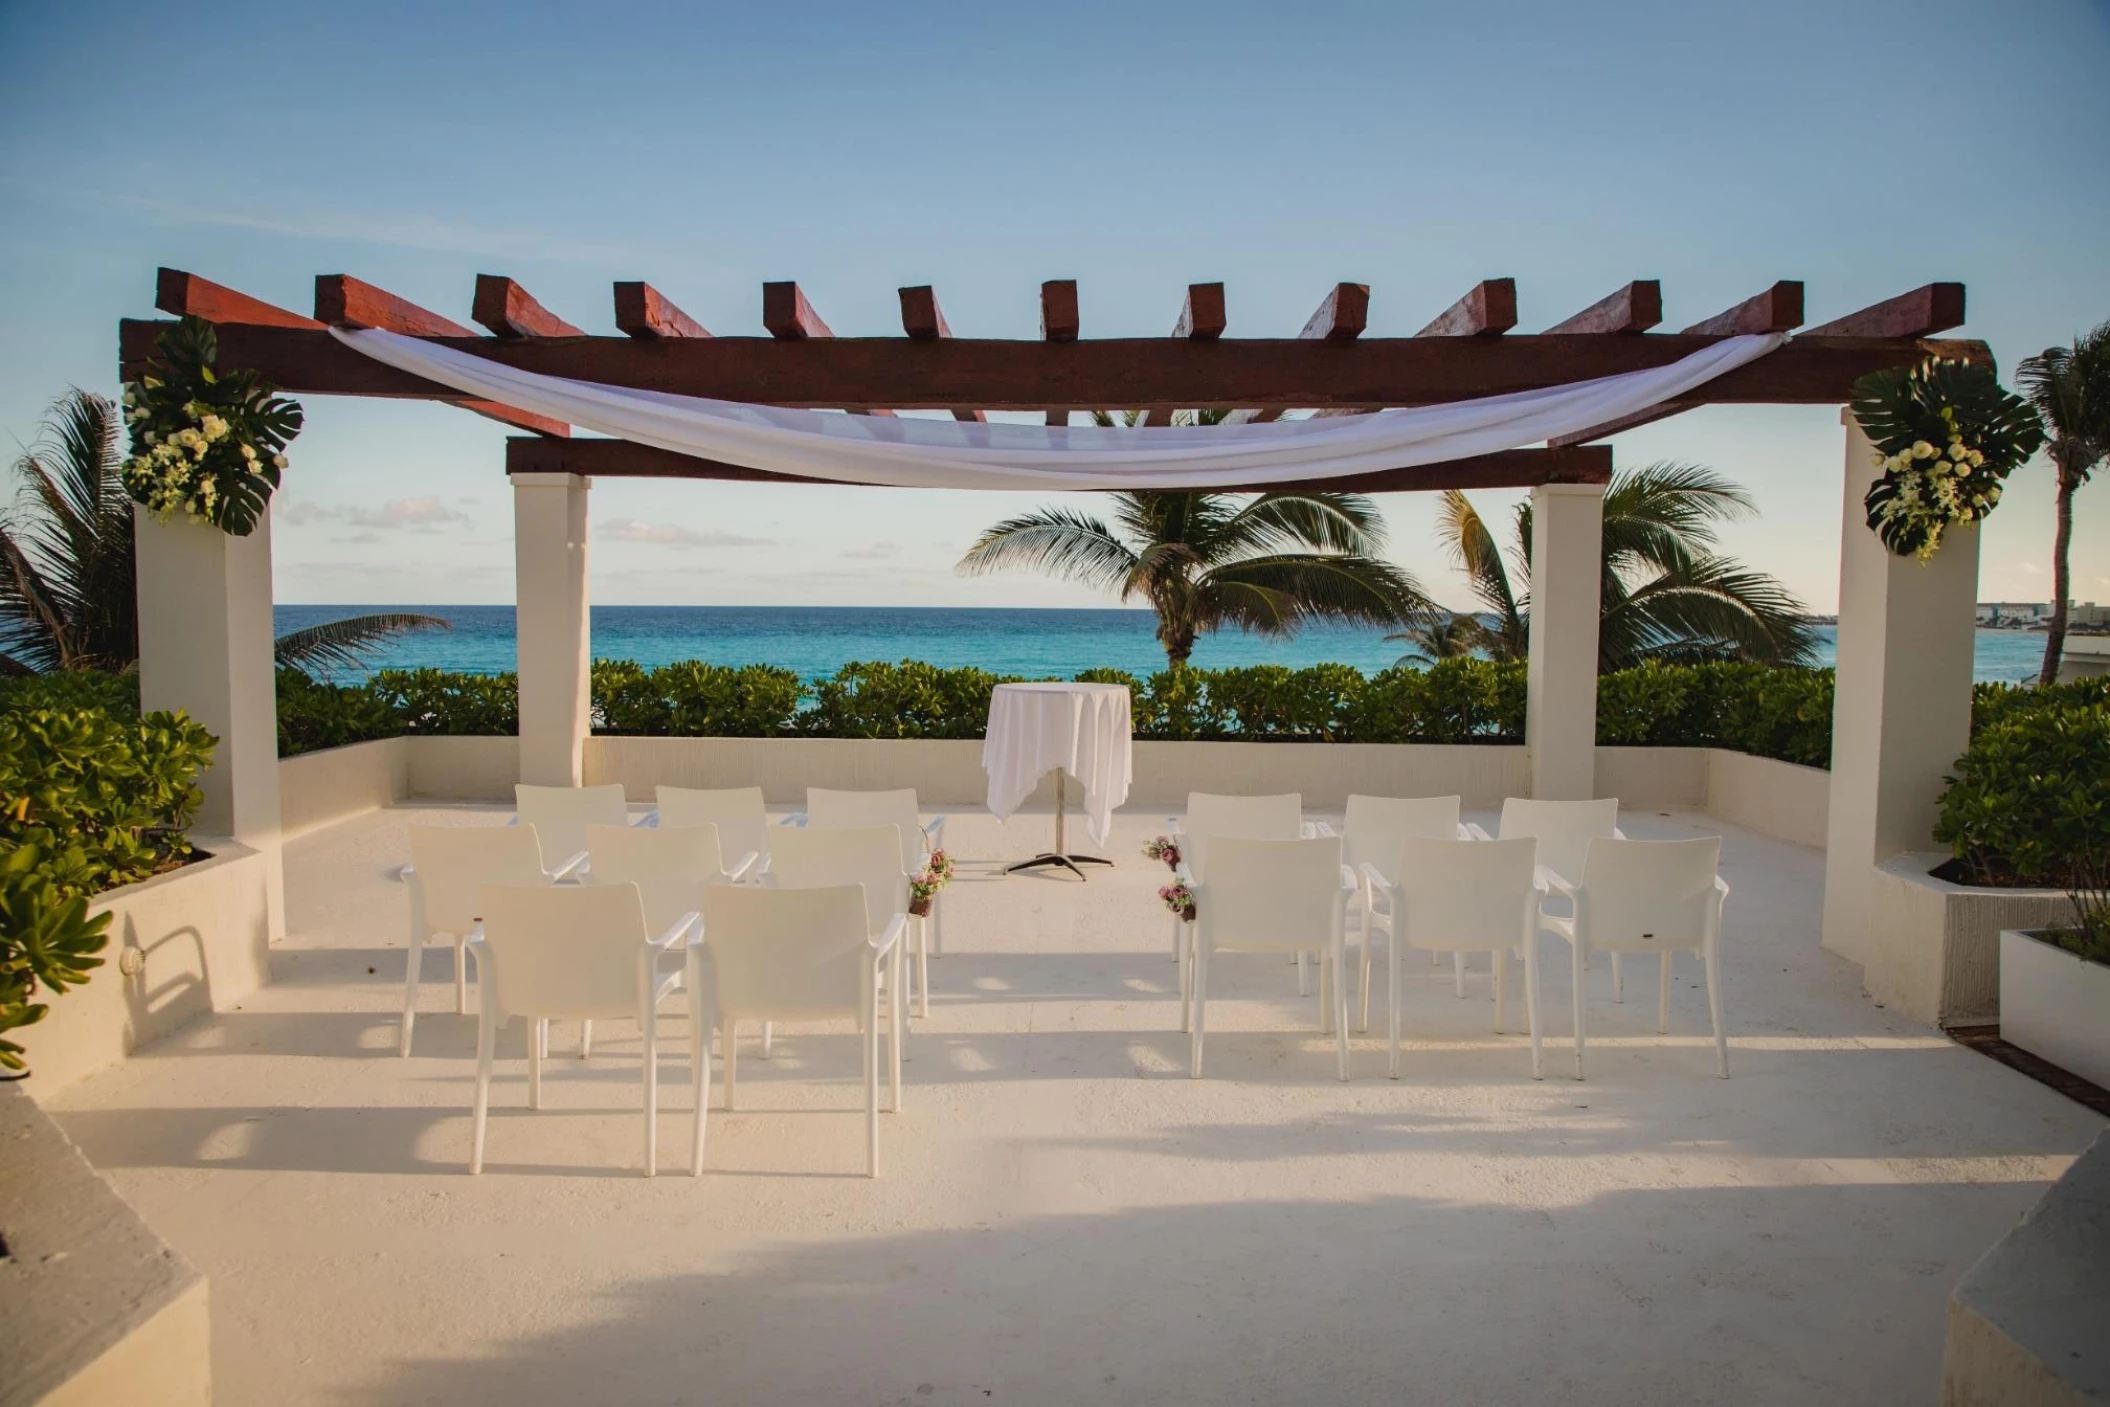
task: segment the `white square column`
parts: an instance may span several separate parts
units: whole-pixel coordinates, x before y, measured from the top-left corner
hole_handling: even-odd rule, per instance
[[[590,630],[588,572],[589,478],[567,473],[520,473],[511,476],[515,499],[516,631],[519,689],[520,780],[527,784],[576,786],[582,783],[584,741],[590,730]]]
[[[1534,798],[1562,800],[1590,799],[1595,793],[1594,763],[1601,586],[1604,485],[1542,484],[1533,488],[1526,737]]]
[[[212,763],[198,779],[204,797],[192,830],[200,836],[225,836],[266,855],[270,938],[284,936],[281,813],[277,751],[271,527],[268,510],[248,536],[234,537],[201,520],[176,516],[165,522],[135,506],[135,549],[139,636],[139,685],[142,710],[182,710],[219,738]]]
[[[1844,411],[1845,456],[1836,676],[1822,946],[1865,965],[1868,961],[1873,868],[1905,852],[1935,849],[1932,834],[1945,779],[1969,744],[1980,540],[1976,526],[1949,528],[1929,562],[1890,553],[1865,523],[1864,496],[1879,474],[1873,446],[1849,413]]]

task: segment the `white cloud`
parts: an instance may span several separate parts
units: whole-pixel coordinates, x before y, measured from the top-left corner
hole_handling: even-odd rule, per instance
[[[775,545],[772,540],[716,531],[700,532],[677,524],[649,523],[635,518],[602,520],[598,534],[607,540],[637,544],[702,548],[754,547]]]
[[[280,522],[293,525],[316,523],[334,523],[372,531],[403,530],[433,532],[449,527],[475,525],[476,519],[462,510],[448,506],[438,497],[429,495],[389,499],[378,507],[363,507],[348,505],[320,505],[304,500],[282,505],[277,515]],[[358,540],[372,540],[370,536]]]
[[[2032,561],[2024,561],[2014,564],[2014,569],[2026,575],[2034,577],[2042,575],[2042,568],[2036,563]]]
[[[891,541],[878,541],[865,546],[846,550],[841,555],[847,558],[881,560],[893,558],[901,551],[899,544]]]

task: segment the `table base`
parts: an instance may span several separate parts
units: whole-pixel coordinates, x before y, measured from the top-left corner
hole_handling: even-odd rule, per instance
[[[1061,867],[1069,870],[1081,879],[1087,878],[1078,866],[1088,864],[1112,866],[1114,861],[1101,857],[1080,854],[1068,855],[1049,852],[1005,866],[1006,873],[1045,867]]]

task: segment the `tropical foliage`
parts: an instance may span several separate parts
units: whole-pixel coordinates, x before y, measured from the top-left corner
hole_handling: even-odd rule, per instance
[[[180,511],[240,537],[251,532],[263,515],[286,467],[285,448],[300,432],[304,416],[299,406],[249,370],[216,371],[217,337],[212,323],[188,315],[160,335],[153,367],[125,391],[126,420],[131,432],[131,453],[122,466],[123,485],[133,499],[164,519]]]
[[[1975,735],[1941,800],[1935,838],[1950,846],[1974,883],[2080,887],[2101,879],[2110,862],[2110,700],[2104,689],[2071,690],[2063,686],[2055,690],[2007,691],[1990,711],[1981,701]]]
[[[1736,660],[1779,665],[1803,665],[1813,658],[1815,639],[1800,602],[1777,580],[1717,552],[1717,525],[1749,516],[1756,508],[1746,491],[1702,466],[1664,462],[1616,472],[1605,494],[1599,643],[1600,671],[1614,672],[1652,661]],[[1462,491],[1445,492],[1438,533],[1491,622],[1476,623],[1478,647],[1498,660],[1527,658],[1532,519],[1529,502],[1517,506],[1506,547]]]
[[[1430,604],[1412,576],[1381,558],[1385,526],[1376,506],[1364,496],[1331,492],[1275,492],[1254,496],[1129,490],[1112,494],[1112,522],[1067,506],[1044,508],[995,525],[985,532],[958,564],[961,573],[975,575],[1009,569],[1037,570],[1149,605],[1158,615],[1157,637],[1173,667],[1186,665],[1199,636],[1227,627],[1273,636],[1289,636],[1307,622],[1324,619],[1383,626],[1405,625]]]
[[[2074,495],[2110,453],[2110,322],[2105,322],[2066,348],[2054,347],[2019,364],[2016,377],[2048,433],[2045,449],[2056,470],[2056,522],[2053,561],[2053,606],[2039,682],[2048,686],[2057,680],[2067,627],[2071,584],[2070,557]]]
[[[1989,366],[1931,357],[1916,367],[1886,369],[1866,375],[1853,385],[1852,413],[1875,447],[1875,464],[1884,471],[1864,496],[1866,523],[1892,553],[1928,560],[1937,549],[1947,527],[1980,521],[1998,505],[2005,477],[2033,454],[2045,436],[2028,402],[2001,387]]]

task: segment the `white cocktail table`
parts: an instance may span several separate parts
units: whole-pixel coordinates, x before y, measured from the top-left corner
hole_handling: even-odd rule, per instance
[[[997,685],[992,694],[982,765],[989,776],[988,805],[992,814],[1004,820],[1033,793],[1048,771],[1056,772],[1055,844],[1052,850],[1010,866],[1006,870],[1059,867],[1084,877],[1080,864],[1113,864],[1102,857],[1068,853],[1066,846],[1066,779],[1075,779],[1084,789],[1084,818],[1089,836],[1104,845],[1114,810],[1125,800],[1132,780],[1131,708],[1128,690],[1122,685],[1057,682]]]

